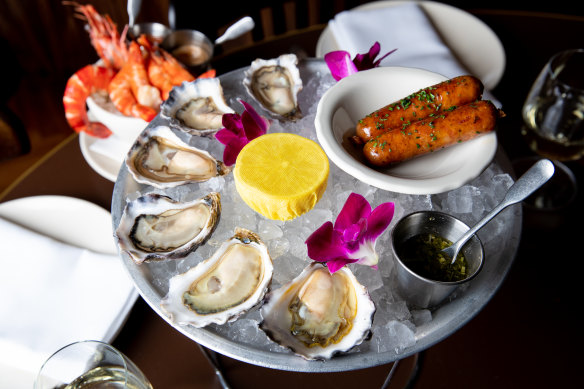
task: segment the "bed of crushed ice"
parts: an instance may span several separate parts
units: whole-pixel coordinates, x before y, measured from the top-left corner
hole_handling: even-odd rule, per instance
[[[125,188],[125,197],[131,199],[147,192],[164,193],[176,199],[191,199],[203,196],[213,190],[221,193],[222,207],[221,218],[217,228],[206,244],[184,259],[145,264],[148,268],[152,278],[151,282],[163,297],[168,289],[168,280],[174,275],[184,272],[212,254],[223,242],[232,236],[235,227],[243,227],[256,232],[268,246],[274,265],[274,272],[271,288],[274,289],[296,277],[311,260],[307,257],[306,238],[326,221],[334,221],[350,193],[355,192],[364,196],[373,207],[388,200],[395,203],[395,213],[389,228],[379,237],[376,247],[380,259],[378,270],[359,265],[349,265],[361,283],[366,286],[377,308],[374,318],[372,339],[354,350],[396,351],[396,353],[415,344],[417,327],[432,320],[432,310],[410,310],[406,304],[395,292],[393,287],[394,261],[389,242],[390,231],[398,220],[408,213],[420,210],[438,210],[452,214],[468,224],[476,222],[500,201],[513,180],[497,163],[493,163],[475,180],[455,190],[435,195],[408,195],[385,191],[360,182],[347,174],[331,163],[327,189],[322,198],[310,212],[288,222],[270,220],[256,213],[243,202],[236,191],[232,175],[215,178],[204,183],[163,190],[129,185]],[[240,344],[272,352],[285,353],[289,351],[272,342],[257,326],[261,319],[258,306],[235,321],[224,325],[213,325],[208,328],[221,336]],[[304,85],[302,107],[304,117],[294,123],[273,121],[269,132],[293,132],[317,141],[313,123],[319,98],[335,81],[326,75],[318,75]],[[503,218],[496,218],[478,233],[487,252],[491,244],[490,239],[500,236],[504,228]],[[214,139],[190,137],[181,133],[182,138],[221,157],[223,147]],[[240,113],[243,108],[234,96],[227,102]]]

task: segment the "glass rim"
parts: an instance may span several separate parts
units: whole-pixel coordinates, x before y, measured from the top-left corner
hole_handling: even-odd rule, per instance
[[[41,374],[47,365],[56,355],[60,353],[64,350],[72,347],[78,345],[87,344],[91,344],[105,348],[111,351],[119,357],[122,363],[125,372],[129,374],[130,370],[125,355],[120,351],[110,344],[103,341],[89,339],[85,340],[75,341],[70,343],[63,346],[58,349],[45,359],[38,371],[35,378],[33,389],[37,388],[39,383],[39,379],[43,376]]]
[[[575,54],[579,54],[584,55],[584,48],[575,48],[563,50],[554,54],[547,62],[545,66],[547,72],[550,78],[559,84],[565,87],[573,90],[580,91],[584,92],[584,88],[582,88],[570,85],[558,78],[562,71],[556,73],[555,69],[559,66],[555,65],[555,63],[559,58],[568,54],[571,56]]]

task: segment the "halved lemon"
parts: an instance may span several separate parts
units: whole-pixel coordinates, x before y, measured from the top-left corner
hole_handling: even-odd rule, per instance
[[[244,201],[253,209],[267,218],[275,220],[290,220],[311,210],[323,195],[326,189],[329,172],[329,161],[325,153],[317,143],[307,138],[295,134],[285,133],[271,133],[260,136],[248,143],[240,152],[237,158],[234,171],[234,178],[237,191]]]

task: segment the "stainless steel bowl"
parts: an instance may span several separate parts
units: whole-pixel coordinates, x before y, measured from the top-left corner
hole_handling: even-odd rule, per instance
[[[397,288],[400,295],[411,305],[421,308],[428,308],[438,305],[460,285],[469,281],[477,275],[483,266],[484,253],[482,244],[476,235],[469,240],[462,250],[469,267],[468,277],[463,280],[454,282],[446,282],[429,279],[417,274],[406,265],[400,257],[404,243],[414,236],[426,233],[431,233],[453,242],[463,235],[470,227],[451,215],[434,211],[421,211],[407,215],[398,222],[391,232],[391,238],[392,250],[396,259]]]
[[[165,38],[171,33],[171,29],[163,24],[159,23],[152,22],[150,23],[141,23],[135,24],[130,27],[128,32],[131,38],[135,39],[139,37],[140,35],[145,34],[150,40],[158,43],[162,43]]]
[[[162,43],[162,48],[170,53],[183,64],[195,75],[197,75],[207,70],[214,51],[214,45],[208,37],[200,31],[194,30],[176,30],[169,34]]]

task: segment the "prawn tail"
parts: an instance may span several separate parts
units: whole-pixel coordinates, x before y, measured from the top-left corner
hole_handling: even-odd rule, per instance
[[[107,91],[107,86],[114,76],[116,72],[112,69],[94,65],[87,65],[71,76],[67,82],[63,97],[63,103],[65,114],[67,121],[73,130],[78,133],[85,132],[90,135],[102,138],[110,136],[111,132],[104,124],[90,122],[87,114],[86,99],[92,94],[99,91]]]

